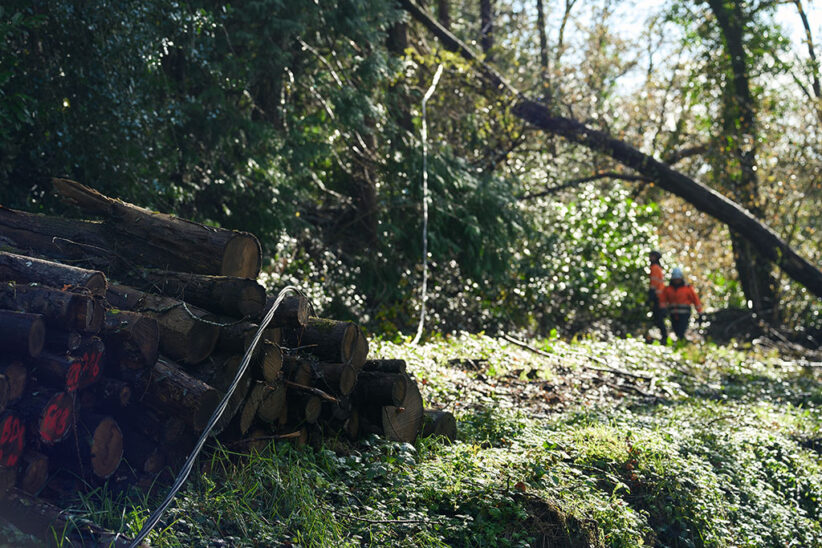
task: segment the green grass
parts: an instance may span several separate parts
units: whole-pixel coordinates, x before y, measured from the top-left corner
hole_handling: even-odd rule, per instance
[[[532,342],[551,357],[541,356],[500,340],[479,336],[444,337],[419,348],[377,340],[371,345],[374,356],[406,358],[429,406],[443,406],[456,414],[460,433],[454,445],[423,439],[414,445],[391,443],[372,437],[354,446],[332,445],[339,450],[298,448],[282,442],[252,456],[241,456],[220,448],[200,463],[200,474],[194,474],[151,540],[154,546],[274,546],[288,543],[304,546],[527,546],[544,541],[571,546],[822,546],[822,470],[819,453],[822,419],[819,369],[804,368],[761,349],[704,345],[673,349],[629,340],[564,342],[557,339]],[[157,488],[151,493],[115,498],[100,489],[77,503],[80,509],[103,526],[133,534],[165,491]],[[480,369],[455,369],[447,360],[463,358],[485,359]],[[616,369],[646,377],[642,380],[591,369]]]

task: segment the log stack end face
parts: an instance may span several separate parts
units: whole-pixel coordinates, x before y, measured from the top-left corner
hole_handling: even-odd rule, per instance
[[[251,234],[247,233],[238,233],[228,240],[228,242],[225,247],[222,262],[221,275],[234,277],[256,279],[260,273],[262,252],[259,240]]]

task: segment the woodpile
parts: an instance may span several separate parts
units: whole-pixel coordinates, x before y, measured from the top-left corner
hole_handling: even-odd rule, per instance
[[[256,282],[262,262],[260,244],[252,234],[211,227],[151,211],[106,196],[69,180],[54,180],[59,196],[100,220],[73,220],[0,208],[0,472],[0,492],[21,500],[32,495],[56,495],[111,478],[148,485],[164,472],[172,472],[189,453],[240,369],[244,356],[276,297]],[[249,365],[211,434],[237,448],[252,448],[276,439],[290,439],[297,443],[343,437],[351,440],[372,433],[411,443],[422,431],[425,415],[419,389],[401,360],[368,360],[368,340],[356,323],[312,316],[308,299],[296,294],[284,297],[253,351]],[[454,439],[448,419],[440,416],[426,420],[426,431]]]

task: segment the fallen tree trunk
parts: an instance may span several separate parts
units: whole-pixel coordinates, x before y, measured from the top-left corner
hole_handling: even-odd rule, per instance
[[[261,247],[257,238],[248,233],[212,227],[166,214],[158,213],[118,200],[113,199],[79,183],[65,179],[53,179],[55,190],[68,202],[78,206],[86,211],[106,217],[108,226],[124,240],[139,241],[141,246],[153,251],[139,254],[140,264],[162,267],[170,266],[176,270],[206,274],[256,278],[261,268]]]
[[[682,198],[699,210],[711,216],[748,240],[760,254],[776,264],[791,278],[805,287],[816,296],[822,298],[822,271],[798,254],[768,226],[758,220],[743,207],[719,193],[673,169],[668,165],[640,151],[634,147],[601,131],[591,128],[576,120],[553,115],[548,107],[527,98],[480,58],[465,44],[459,40],[412,0],[400,0],[403,7],[417,20],[442,41],[447,48],[475,63],[481,73],[499,95],[506,95],[515,103],[511,113],[533,126],[611,157],[626,166],[654,180],[659,187]]]

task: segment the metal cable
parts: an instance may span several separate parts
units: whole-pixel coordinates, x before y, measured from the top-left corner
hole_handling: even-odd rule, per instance
[[[428,199],[429,201],[427,162],[427,133],[426,104],[435,91],[437,85],[443,71],[444,65],[440,64],[437,69],[431,85],[424,96],[422,102],[422,113],[421,136],[423,152],[423,166],[422,175],[423,197],[423,230],[422,234],[423,252],[423,278],[421,290],[421,308],[419,321],[416,334],[411,344],[418,344],[421,338],[423,330],[426,310],[427,292],[428,264],[427,258],[428,252]]]
[[[131,543],[129,548],[137,548],[157,524],[190,474],[195,460],[205,443],[209,435],[227,407],[229,400],[247,369],[254,351],[259,342],[263,332],[271,321],[282,301],[288,292],[294,292],[302,296],[302,291],[293,286],[288,286],[280,291],[273,305],[261,322],[250,345],[246,351],[240,366],[232,383],[227,390],[221,402],[215,410],[192,451],[187,459],[165,499],[144,524],[139,533]]]

